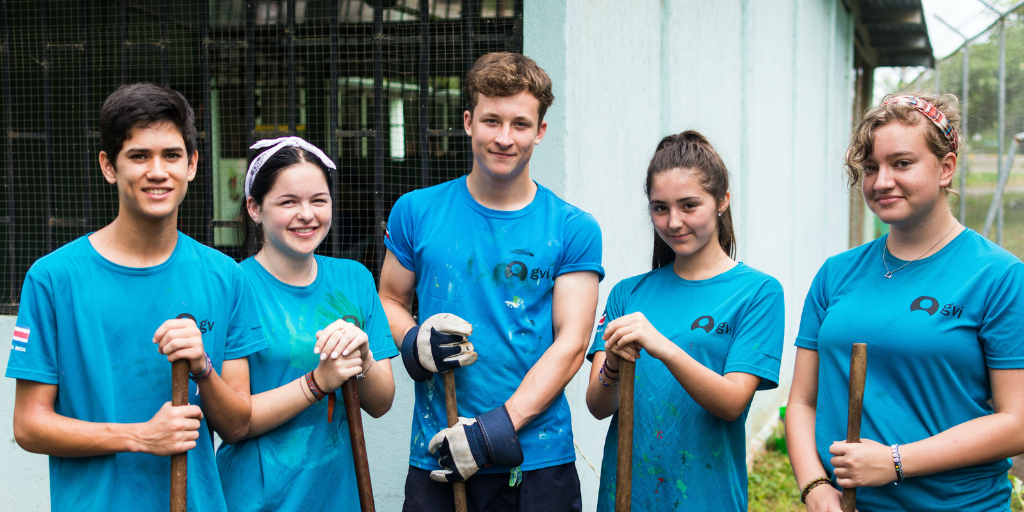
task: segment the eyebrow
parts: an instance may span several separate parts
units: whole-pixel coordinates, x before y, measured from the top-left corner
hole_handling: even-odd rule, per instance
[[[131,152],[141,152],[148,153],[152,151],[152,148],[143,147],[141,148],[127,148],[122,151],[126,153]],[[160,151],[174,151],[185,152],[184,148],[180,147],[171,147],[169,148],[164,148]]]

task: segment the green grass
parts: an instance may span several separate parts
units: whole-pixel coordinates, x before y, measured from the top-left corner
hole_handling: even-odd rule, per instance
[[[748,475],[748,512],[805,512],[804,505],[799,502],[800,491],[795,481],[787,455],[773,450],[760,453],[755,457],[752,470]],[[1011,512],[1024,512],[1019,495],[1011,498]]]
[[[994,187],[997,183],[998,177],[998,173],[980,172],[970,172],[967,174],[966,187]],[[1016,173],[1010,175],[1007,185],[1009,187],[1021,186],[1024,185],[1024,174]],[[954,189],[959,185],[959,177],[954,177]]]
[[[1024,258],[1024,193],[1004,194],[1004,226],[1003,247],[1019,258]],[[978,195],[967,195],[966,200],[967,212],[966,225],[972,229],[980,233],[984,225],[984,221],[992,199],[993,194],[980,194]],[[994,222],[988,239],[996,240],[996,227]],[[959,206],[953,206],[954,215],[958,213]]]

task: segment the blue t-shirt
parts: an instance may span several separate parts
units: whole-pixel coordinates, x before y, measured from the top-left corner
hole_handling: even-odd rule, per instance
[[[266,347],[252,292],[241,268],[231,259],[179,232],[176,247],[167,261],[152,267],[134,268],[118,265],[102,257],[84,235],[34,263],[27,274],[22,291],[16,331],[6,376],[59,386],[54,410],[62,416],[92,422],[129,423],[147,422],[171,397],[171,366],[151,341],[160,324],[185,312],[193,316],[202,334],[204,347],[219,374],[224,360],[243,358]],[[54,511],[101,510],[164,510],[169,503],[170,457],[126,452],[103,456],[85,457],[49,457],[51,506]],[[195,448],[188,452],[188,511],[225,511],[226,507],[216,467],[210,430],[203,418]],[[190,382],[189,402],[205,408],[195,383]]]
[[[867,343],[867,368],[860,437],[888,445],[914,443],[968,421],[992,414],[989,369],[1024,369],[1024,263],[968,228],[934,255],[910,264],[886,280],[882,252],[887,236],[828,259],[815,276],[805,302],[796,346],[818,351],[819,361],[815,439],[821,461],[830,475],[834,469],[828,449],[833,441],[845,440],[847,430],[849,365],[852,343]],[[1011,464],[1007,459],[924,476],[907,478],[901,484],[858,488],[857,501],[859,510],[1008,511],[1010,485],[1005,476]],[[888,258],[889,268],[897,268],[907,262]]]
[[[701,364],[717,373],[743,372],[762,378],[759,389],[777,388],[784,333],[785,311],[782,286],[772,277],[740,263],[728,271],[706,280],[686,280],[679,277],[670,265],[621,281],[611,290],[588,356],[592,361],[594,353],[605,350],[603,336],[608,323],[629,313],[642,312],[654,328]],[[634,399],[632,510],[686,510],[747,511],[747,477],[745,461],[745,421],[749,407],[735,421],[724,421],[697,404],[662,362],[647,354],[637,359]],[[614,511],[618,429],[618,413],[614,414],[605,442],[598,501],[598,511]]]
[[[270,510],[279,511],[360,510],[348,426],[343,401],[339,395],[331,423],[327,422],[327,399],[320,401],[271,431],[235,444],[223,444],[216,455],[228,508],[240,511]],[[361,264],[353,261],[316,256],[318,271],[314,282],[307,286],[292,286],[278,280],[252,257],[241,264],[256,293],[259,313],[269,345],[269,349],[248,356],[252,395],[285,386],[318,366],[320,356],[313,353],[317,332],[340,318],[355,324],[366,332],[375,359],[384,360],[398,354],[371,275]]]
[[[592,271],[603,277],[600,229],[594,217],[563,201],[539,184],[533,202],[518,211],[497,211],[482,206],[470,195],[464,177],[433,187],[414,191],[399,198],[391,212],[384,243],[403,266],[415,273],[420,322],[442,311],[455,314],[474,325],[470,338],[480,358],[473,364],[455,371],[459,416],[473,417],[502,405],[516,391],[526,374],[552,344],[552,294],[555,277],[571,272]],[[520,469],[526,471],[575,461],[569,406],[563,392],[559,394],[551,406],[518,432],[525,459]],[[412,429],[410,465],[427,470],[440,469],[436,458],[428,453],[428,441],[439,431],[447,427],[443,379],[433,378],[415,385],[416,398]],[[484,473],[508,472],[511,468],[494,466],[480,470]]]

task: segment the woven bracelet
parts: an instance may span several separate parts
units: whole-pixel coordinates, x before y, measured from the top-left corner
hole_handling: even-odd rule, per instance
[[[831,485],[831,480],[827,476],[823,476],[815,479],[805,485],[801,493],[800,499],[802,503],[806,504],[806,499],[809,493],[816,487],[820,485],[827,484]]]
[[[326,397],[326,393],[320,388],[316,382],[312,371],[305,375],[305,380],[308,387],[310,391],[318,402]]]

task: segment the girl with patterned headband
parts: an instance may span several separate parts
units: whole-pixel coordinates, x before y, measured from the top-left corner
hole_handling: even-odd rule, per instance
[[[806,299],[798,334],[795,371],[787,411],[787,443],[794,472],[809,511],[840,512],[840,488],[856,486],[859,511],[1009,511],[1010,486],[1006,478],[1010,457],[1024,450],[1024,340],[1024,263],[954,219],[948,199],[961,147],[957,98],[951,95],[902,94],[889,97],[865,114],[855,128],[845,161],[850,187],[861,187],[867,207],[891,228],[888,235],[828,259],[816,275]],[[868,356],[860,443],[846,443],[848,375],[852,343],[867,342]]]
[[[313,255],[332,225],[332,172],[336,166],[320,149],[296,136],[256,142],[245,179],[245,196],[238,215],[245,220],[243,252],[255,255],[240,263],[258,298],[258,309],[269,348],[248,358],[251,386],[252,415],[244,435],[237,439],[227,439],[216,456],[229,510],[320,511],[359,510],[350,438],[343,404],[334,394],[348,379],[357,379],[361,407],[375,418],[385,414],[393,404],[394,388],[389,358],[398,355],[371,274],[358,262]]]

